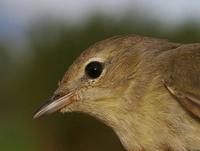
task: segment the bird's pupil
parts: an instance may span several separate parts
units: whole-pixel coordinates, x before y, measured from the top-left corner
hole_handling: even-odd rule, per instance
[[[92,61],[94,62],[91,62],[86,66],[85,71],[87,75],[88,76],[93,79],[97,78],[101,75],[103,68],[102,63],[101,63],[97,61]]]

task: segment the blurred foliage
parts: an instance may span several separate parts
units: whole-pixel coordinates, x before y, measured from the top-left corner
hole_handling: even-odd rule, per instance
[[[123,147],[112,130],[93,118],[86,115],[74,113],[62,115],[56,114],[36,120],[32,119],[33,114],[38,105],[50,96],[57,86],[57,83],[61,78],[67,68],[82,51],[95,42],[111,36],[122,34],[131,34],[131,33],[165,38],[179,42],[197,42],[200,38],[200,30],[199,26],[190,22],[182,26],[175,29],[165,28],[158,22],[145,19],[135,16],[135,18],[129,19],[130,16],[125,16],[118,20],[100,15],[95,15],[86,22],[76,25],[72,25],[52,19],[38,20],[27,32],[28,51],[30,55],[22,55],[18,60],[12,61],[3,45],[0,45],[0,64],[1,78],[0,93],[1,105],[0,146],[0,150],[7,151],[44,151],[42,150],[52,151],[124,151]]]

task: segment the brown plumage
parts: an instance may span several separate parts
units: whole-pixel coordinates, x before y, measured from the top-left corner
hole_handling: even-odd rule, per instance
[[[114,129],[125,148],[129,151],[193,151],[200,150],[200,43],[192,44],[183,44],[170,42],[166,40],[133,35],[127,36],[117,36],[102,41],[95,44],[82,53],[65,74],[50,102],[45,105],[36,113],[35,117],[50,113],[57,111],[66,112],[78,111],[87,113],[95,117]]]

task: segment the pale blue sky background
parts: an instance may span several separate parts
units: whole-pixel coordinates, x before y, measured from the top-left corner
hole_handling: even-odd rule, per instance
[[[192,20],[196,22],[200,22],[200,0],[142,0],[0,0],[0,40],[10,39],[19,40],[19,37],[23,37],[24,30],[31,25],[34,21],[43,16],[49,16],[57,18],[72,24],[74,23],[78,23],[85,20],[92,15],[97,12],[113,17],[118,18],[124,14],[127,10],[136,11],[140,15],[157,20],[167,26],[174,27],[178,25],[182,24],[187,20]]]

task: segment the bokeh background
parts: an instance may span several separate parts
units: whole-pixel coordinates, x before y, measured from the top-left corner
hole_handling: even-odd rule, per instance
[[[200,42],[200,1],[194,0],[171,0],[167,1],[155,0],[80,0],[73,1],[61,0],[0,0],[0,151],[103,151],[124,151],[123,147],[112,130],[103,124],[93,118],[83,114],[73,113],[63,115],[58,113],[35,120],[32,119],[33,114],[39,105],[48,98],[57,87],[57,83],[61,78],[68,67],[79,54],[90,45],[97,41],[101,40],[114,35],[125,34],[138,34],[166,38],[176,42]]]

